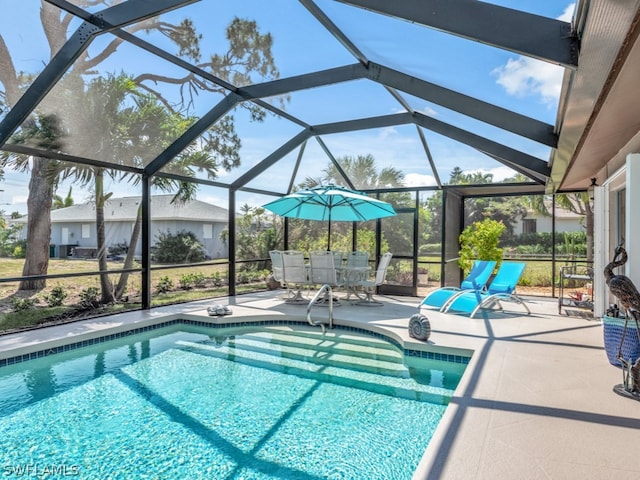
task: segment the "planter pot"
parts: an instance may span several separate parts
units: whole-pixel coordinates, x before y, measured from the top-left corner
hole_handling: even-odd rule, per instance
[[[617,358],[625,322],[625,318],[619,318],[603,316],[603,329],[605,350],[609,361],[612,365],[620,367],[621,363]],[[633,364],[640,356],[640,342],[635,322],[631,318],[627,325],[627,329],[621,350],[622,358],[629,361]]]
[[[428,286],[429,278],[429,274],[427,273],[418,273],[418,285],[421,286]]]

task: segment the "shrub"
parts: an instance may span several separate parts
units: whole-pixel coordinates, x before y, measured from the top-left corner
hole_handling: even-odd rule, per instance
[[[211,279],[212,282],[214,286],[219,287],[223,285],[223,279],[222,274],[218,271],[217,271],[212,274]]]
[[[56,307],[62,305],[67,296],[66,292],[62,286],[59,285],[52,288],[50,292],[45,298],[49,307]]]
[[[151,248],[151,252],[153,260],[161,263],[184,263],[199,262],[205,260],[205,252],[204,248],[193,232],[182,230],[174,235],[169,232],[163,232],[158,235],[155,245]]]
[[[182,274],[179,280],[179,285],[182,290],[191,290],[194,286],[195,285],[194,274],[188,273],[186,274]]]
[[[465,228],[459,238],[461,246],[458,263],[465,272],[465,274],[469,272],[473,264],[473,260],[495,260],[499,264],[502,259],[503,249],[498,247],[500,237],[505,229],[505,225],[502,222],[486,218],[480,222],[475,222]]]
[[[109,246],[109,253],[112,255],[123,255],[127,253],[129,248],[128,242],[124,241],[122,242],[113,244]]]
[[[26,242],[25,240],[21,240],[17,242],[16,243],[13,249],[12,256],[15,258],[25,258],[26,254]]]
[[[193,283],[195,288],[202,288],[206,287],[207,283],[207,278],[205,274],[201,272],[197,272],[192,274],[193,279],[192,277]]]
[[[95,308],[99,306],[99,300],[100,290],[96,287],[87,287],[79,292],[80,302],[81,306],[89,308]]]
[[[11,307],[14,312],[19,312],[29,310],[34,308],[35,304],[39,302],[37,298],[27,298],[11,297]]]
[[[159,293],[166,293],[172,290],[174,285],[173,286],[173,282],[168,276],[164,276],[159,279],[158,285],[157,283],[156,288],[156,292]]]
[[[515,253],[522,255],[541,255],[546,254],[550,255],[550,252],[546,249],[544,245],[522,245],[515,247]]]
[[[551,254],[552,248],[552,234],[549,232],[537,232],[533,233],[524,233],[512,236],[511,238],[505,240],[502,244],[506,247],[514,247],[518,248],[523,246],[527,246],[531,247],[535,246],[543,250],[538,253],[546,253]]]

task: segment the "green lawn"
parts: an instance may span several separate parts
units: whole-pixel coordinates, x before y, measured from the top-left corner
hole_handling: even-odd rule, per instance
[[[0,331],[37,325],[52,317],[60,319],[75,313],[81,300],[81,293],[90,287],[99,288],[99,275],[88,275],[70,278],[48,279],[46,288],[37,292],[18,292],[19,282],[0,283]],[[228,291],[226,286],[211,286],[186,290],[181,289],[181,280],[184,275],[194,278],[211,278],[217,271],[220,278],[226,277],[227,264],[220,265],[192,266],[185,268],[172,268],[153,271],[151,276],[154,290],[152,300],[153,305],[177,303],[226,295]],[[114,313],[122,310],[140,308],[141,273],[131,273],[129,277],[125,301],[116,305],[105,306],[91,312],[93,316],[101,314]],[[96,260],[49,259],[49,275],[92,272],[99,268]],[[0,263],[0,278],[12,278],[21,276],[24,259],[1,258]],[[47,295],[57,286],[62,287],[67,296],[62,306],[53,308],[47,305]],[[31,299],[35,302],[34,307],[20,311],[13,311],[12,301],[26,298]],[[155,288],[163,277],[168,278],[174,287],[166,293],[156,293]],[[124,265],[120,262],[109,262],[109,269],[120,269]],[[117,282],[120,274],[114,274],[109,276],[112,282]]]
[[[152,272],[152,285],[156,285],[161,277],[169,277],[177,289],[181,275],[188,273],[210,275],[217,271],[221,274],[226,274],[227,264],[220,265],[208,265],[200,267],[175,268],[156,270]],[[47,288],[38,294],[42,298],[53,287],[57,285],[64,287],[70,298],[89,287],[99,287],[99,275],[94,275],[69,278],[51,279],[47,281]],[[96,271],[98,267],[97,261],[91,260],[50,259],[48,273],[52,275],[59,274],[82,273]],[[23,269],[24,259],[1,258],[0,263],[0,278],[11,278],[20,276]],[[9,283],[0,283],[0,302],[5,300],[16,292],[18,287],[18,281]],[[139,294],[141,280],[139,273],[131,273],[129,277],[128,288],[130,296]],[[123,262],[109,262],[109,268],[114,270],[123,268]],[[118,280],[120,274],[114,274],[109,277],[114,283]]]

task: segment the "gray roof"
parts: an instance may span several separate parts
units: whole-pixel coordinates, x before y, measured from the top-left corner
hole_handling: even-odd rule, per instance
[[[184,203],[170,203],[175,195],[157,195],[151,197],[151,210],[152,220],[186,220],[217,223],[228,223],[228,210],[199,200],[194,200]],[[111,198],[107,201],[104,209],[105,221],[125,221],[134,222],[141,199],[140,195],[134,197]],[[95,222],[95,202],[89,202],[51,211],[51,223],[72,222]],[[27,216],[23,216],[21,220],[26,223]]]

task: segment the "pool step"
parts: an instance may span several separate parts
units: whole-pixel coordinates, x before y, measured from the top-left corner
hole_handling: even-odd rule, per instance
[[[391,361],[363,355],[356,356],[350,355],[346,349],[337,349],[333,350],[329,347],[310,349],[308,345],[301,344],[263,341],[259,338],[248,338],[244,336],[236,340],[230,340],[228,344],[239,350],[256,352],[268,354],[273,356],[305,361],[317,365],[338,366],[357,371],[361,371],[405,378],[410,376],[408,370],[401,360]]]
[[[372,336],[366,336],[352,333],[346,330],[342,330],[338,327],[327,331],[323,334],[321,330],[317,327],[313,327],[293,330],[289,327],[285,326],[272,326],[264,327],[261,331],[270,333],[279,332],[285,336],[292,336],[298,338],[305,338],[325,341],[328,342],[334,341],[339,343],[367,347],[375,346],[377,350],[387,350],[401,355],[397,347],[382,339]]]
[[[332,338],[313,338],[286,333],[262,332],[256,332],[240,336],[243,338],[249,338],[254,340],[277,345],[305,348],[314,351],[333,353],[342,353],[349,356],[373,359],[395,363],[403,363],[403,354],[397,349],[391,350],[379,348],[375,343],[369,345],[351,344],[346,345],[342,342]]]
[[[322,365],[302,360],[275,355],[274,353],[266,353],[244,349],[240,350],[228,344],[216,345],[210,342],[200,342],[180,341],[179,346],[188,351],[195,353],[233,361],[238,363],[294,375],[304,378],[356,388],[391,396],[433,403],[443,405],[448,403],[453,391],[449,389],[418,383],[411,378],[392,376],[354,369],[352,364],[348,369],[334,364]]]

